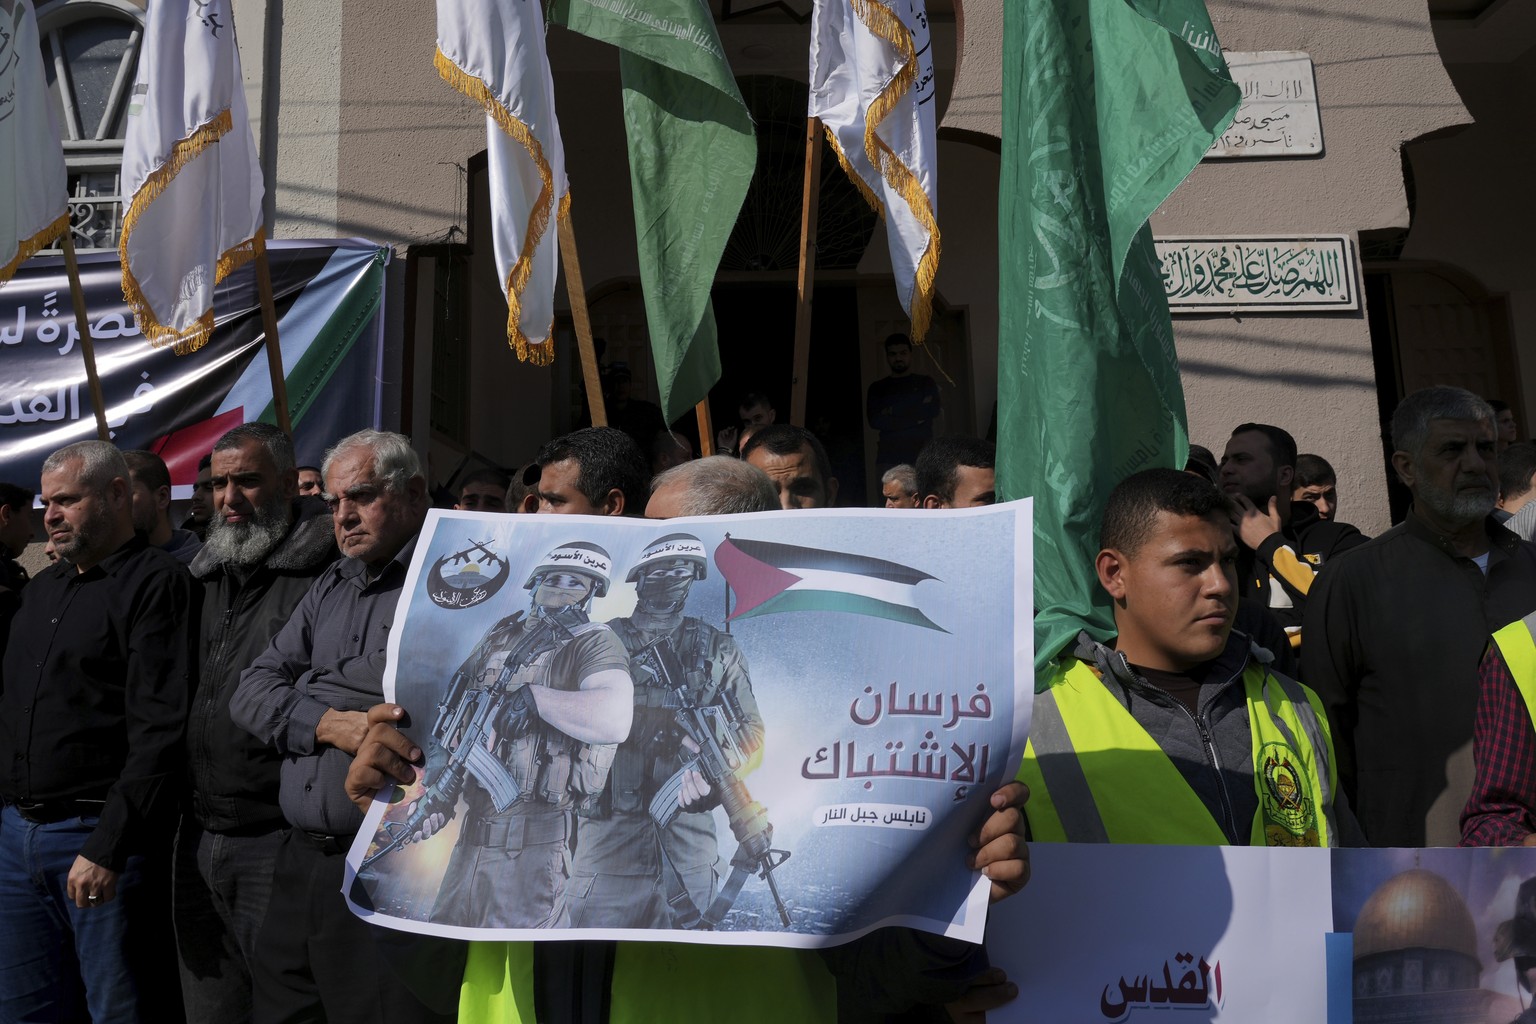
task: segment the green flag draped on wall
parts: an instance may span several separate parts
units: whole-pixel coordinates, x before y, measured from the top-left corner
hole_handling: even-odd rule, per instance
[[[619,48],[641,278],[663,410],[670,422],[704,398],[721,373],[714,316],[709,298],[715,272],[747,191],[757,159],[754,129],[725,56],[707,4],[696,0],[554,0],[550,21]]]
[[[999,199],[1000,285],[998,480],[1003,498],[1035,497],[1036,668],[1060,654],[1084,627],[1101,640],[1114,632],[1107,598],[1097,583],[1093,564],[1104,499],[1116,483],[1133,472],[1155,466],[1182,467],[1188,448],[1187,425],[1169,313],[1147,221],[1230,122],[1239,102],[1202,0],[1020,0],[1005,5],[1002,162]]]

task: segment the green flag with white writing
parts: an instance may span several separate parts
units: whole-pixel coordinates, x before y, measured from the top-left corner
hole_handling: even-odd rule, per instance
[[[697,0],[553,0],[550,21],[619,48],[640,270],[662,407],[670,423],[706,396],[721,372],[710,289],[724,249],[749,186],[756,161],[756,141],[752,123],[727,62],[707,3]]]
[[[999,208],[1000,284],[998,484],[1004,498],[1034,496],[1037,671],[1069,646],[1081,628],[1102,639],[1113,634],[1113,619],[1094,569],[1103,504],[1112,486],[1135,471],[1157,466],[1182,468],[1188,449],[1187,424],[1169,312],[1147,221],[1230,122],[1239,102],[1202,0],[1020,0],[1005,5],[1002,150]]]

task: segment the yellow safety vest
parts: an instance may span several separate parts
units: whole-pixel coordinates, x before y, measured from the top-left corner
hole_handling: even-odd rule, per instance
[[[1105,842],[1155,844],[1224,845],[1227,841],[1220,826],[1157,743],[1124,707],[1092,667],[1074,658],[1068,666],[1058,662],[1047,689],[1035,696],[1030,739],[1017,777],[1031,788],[1026,812],[1033,840],[1052,842]],[[1259,803],[1250,838],[1252,846],[1336,846],[1337,834],[1332,817],[1332,795],[1337,785],[1332,744],[1321,702],[1308,688],[1250,661],[1242,676],[1251,731],[1254,777]]]
[[[1494,633],[1492,638],[1507,666],[1533,720],[1536,724],[1536,635],[1536,613],[1526,618],[1506,626]]]
[[[836,984],[816,951],[778,948],[622,941],[617,944],[611,991],[610,1024],[648,1024],[662,1020],[684,1024],[729,1019],[734,1024],[778,1024],[783,1021],[836,1022]],[[458,1019],[461,1024],[535,1024],[534,1003],[533,944],[525,942],[473,942],[470,947],[462,985]]]

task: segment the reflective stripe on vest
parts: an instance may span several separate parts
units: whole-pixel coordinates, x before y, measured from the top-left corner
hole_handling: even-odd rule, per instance
[[[836,1018],[836,983],[817,952],[810,950],[619,941],[615,955],[609,1024],[646,1024],[660,1020],[688,1024],[729,1019],[734,1024],[778,1024],[783,1021],[835,1024]],[[533,944],[525,942],[471,942],[466,964],[458,1013],[459,1024],[535,1024]],[[744,999],[744,983],[757,995]]]
[[[1524,619],[1506,626],[1494,633],[1492,638],[1508,668],[1532,719],[1536,724],[1536,612]]]
[[[1058,667],[1046,690],[1035,697],[1032,733],[1018,777],[1032,788],[1026,811],[1033,839],[1046,841],[1149,843],[1220,845],[1227,841],[1219,825],[1173,763],[1087,664],[1075,661],[1067,668]],[[1337,842],[1330,799],[1336,784],[1329,736],[1317,701],[1306,688],[1250,662],[1242,678],[1252,737],[1254,781],[1260,805],[1249,836],[1252,845],[1329,845]]]

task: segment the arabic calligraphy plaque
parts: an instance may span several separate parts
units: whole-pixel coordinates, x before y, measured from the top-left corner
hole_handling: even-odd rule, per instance
[[[1181,237],[1154,240],[1170,312],[1213,312],[1240,308],[1246,312],[1351,311],[1361,308],[1353,244],[1347,235],[1305,236]]]
[[[1231,126],[1205,154],[1205,159],[1317,156],[1324,152],[1317,92],[1311,59],[1308,53],[1296,51],[1226,52],[1225,56],[1232,76],[1242,93],[1241,104]]]

